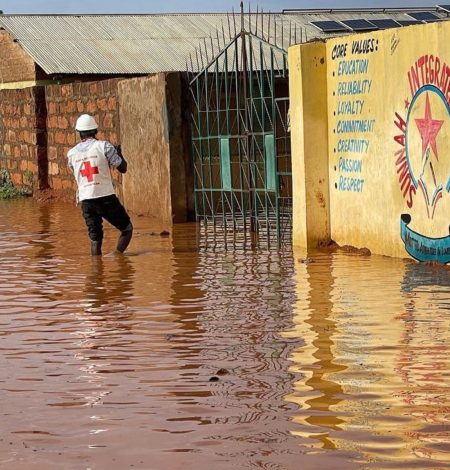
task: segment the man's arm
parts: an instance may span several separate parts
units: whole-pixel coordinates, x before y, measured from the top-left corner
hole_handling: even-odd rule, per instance
[[[105,142],[105,155],[110,165],[116,167],[119,172],[123,174],[127,172],[127,163],[122,155],[120,146],[114,147],[110,142]]]
[[[125,174],[127,171],[127,163],[123,158],[122,162],[117,168],[120,173]]]
[[[116,148],[116,150],[119,156],[121,157],[122,161],[121,163],[117,168],[120,173],[125,174],[127,171],[127,163],[124,157],[123,156],[120,145],[119,144]]]

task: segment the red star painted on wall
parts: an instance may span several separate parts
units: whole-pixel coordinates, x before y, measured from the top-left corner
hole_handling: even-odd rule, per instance
[[[443,120],[433,120],[431,113],[431,107],[428,92],[426,98],[425,117],[422,119],[415,119],[418,129],[422,139],[422,158],[426,153],[427,148],[429,144],[430,145],[435,155],[438,161],[438,154],[436,140],[437,135],[441,129],[444,122]]]
[[[404,100],[405,105],[405,109],[408,109],[410,105],[410,103],[408,99]]]

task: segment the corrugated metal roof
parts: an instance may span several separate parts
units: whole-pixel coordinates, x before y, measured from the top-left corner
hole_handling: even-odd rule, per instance
[[[0,23],[47,74],[145,74],[185,70],[190,55],[201,43],[212,57],[225,42],[229,42],[235,31],[233,17],[226,14],[162,14],[152,15],[0,15]],[[343,11],[332,12],[320,11],[245,15],[245,28],[252,31],[264,29],[267,35],[270,28],[270,37],[265,37],[268,41],[286,49],[292,42],[304,42],[311,39],[328,38],[334,36],[323,33],[310,23],[314,21],[357,19],[387,19],[406,20],[411,19],[405,11],[394,10],[385,12],[378,10],[361,12]],[[217,31],[221,32],[218,45],[215,38],[212,42],[210,37],[217,38]],[[446,19],[448,14],[437,12],[438,17]],[[236,15],[237,29],[240,30],[240,17]]]

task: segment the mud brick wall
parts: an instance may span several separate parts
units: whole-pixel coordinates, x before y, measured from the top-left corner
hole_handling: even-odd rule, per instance
[[[119,118],[117,98],[117,86],[119,79],[111,79],[95,82],[76,83],[61,85],[51,85],[46,87],[47,122],[48,144],[48,181],[51,188],[68,196],[74,196],[76,191],[76,183],[67,162],[67,153],[79,140],[79,135],[75,130],[75,123],[80,114],[87,113],[93,115],[99,125],[99,131],[97,137],[101,140],[107,140],[114,145],[118,145],[120,137]],[[113,169],[113,175],[118,191],[119,198],[121,196],[121,175]]]
[[[0,83],[23,82],[36,80],[37,77],[36,66],[32,58],[23,50],[19,44],[14,42],[8,32],[0,30]]]
[[[188,123],[184,116],[185,106],[183,97],[188,96],[180,73],[159,73],[151,76],[119,81],[118,96],[120,113],[122,148],[128,163],[128,172],[122,186],[125,205],[134,214],[156,218],[168,225],[186,222],[190,215],[190,206],[189,195],[193,193],[191,173],[190,145]]]
[[[45,87],[32,87],[27,89],[9,90],[0,90],[0,167],[9,171],[15,185],[19,187],[30,183],[27,176],[32,176],[34,188],[42,189],[46,187],[47,175],[47,144],[46,121]]]

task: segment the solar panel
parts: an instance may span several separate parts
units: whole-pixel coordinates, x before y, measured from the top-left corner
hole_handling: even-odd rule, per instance
[[[379,19],[377,20],[370,20],[370,23],[374,24],[377,28],[381,29],[385,29],[399,27],[399,23],[394,20],[390,19]]]
[[[396,20],[401,26],[418,25],[423,23],[419,21],[409,20]]]
[[[450,5],[438,5],[438,8],[447,12],[450,13]]]
[[[345,20],[341,22],[344,24],[354,31],[366,31],[375,30],[379,28],[370,22],[364,19],[358,19],[356,20]]]
[[[408,15],[416,20],[421,21],[428,21],[439,20],[440,18],[434,14],[430,12],[416,12],[412,13],[408,13]]]
[[[348,30],[346,27],[336,21],[314,21],[316,22],[311,22],[311,24],[323,32],[329,33],[334,32],[347,32]]]

